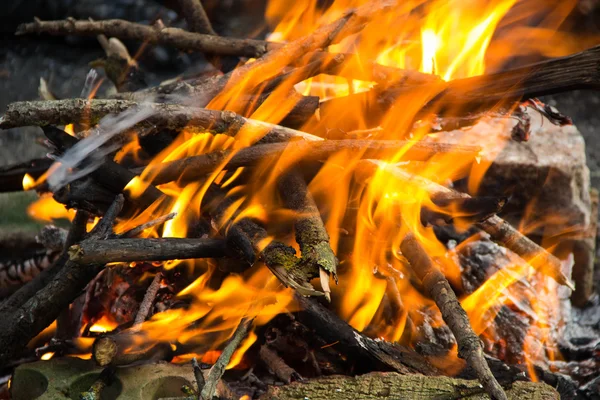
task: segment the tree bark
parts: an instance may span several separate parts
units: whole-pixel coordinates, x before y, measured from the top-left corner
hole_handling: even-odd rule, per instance
[[[383,373],[378,372],[353,377],[343,376],[332,376],[313,379],[305,382],[297,382],[282,386],[270,386],[266,394],[259,398],[266,400],[290,400],[294,399],[331,400],[345,400],[351,398],[366,400],[378,400],[383,398],[404,399],[459,399],[466,398],[474,400],[481,400],[488,399],[487,395],[481,392],[478,382],[441,376],[432,377],[420,375],[403,375],[392,372]],[[559,400],[560,396],[552,387],[542,383],[516,382],[507,391],[508,398],[512,400]]]

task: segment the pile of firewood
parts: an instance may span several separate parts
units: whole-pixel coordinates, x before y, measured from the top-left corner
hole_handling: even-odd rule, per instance
[[[100,63],[118,91],[109,98],[49,100],[12,103],[0,119],[0,128],[39,126],[44,132],[54,165],[48,158],[1,169],[0,174],[4,190],[19,190],[25,173],[35,179],[34,189],[77,211],[68,234],[52,232],[44,240],[53,243],[47,257],[54,262],[0,304],[0,365],[10,365],[21,358],[28,343],[56,320],[63,336],[44,346],[60,354],[76,353],[71,340],[89,329],[98,281],[107,279],[108,263],[136,263],[121,273],[132,282],[147,272],[154,274],[135,313],[119,328],[94,340],[93,359],[108,370],[100,379],[107,380],[115,366],[150,360],[168,360],[192,350],[188,346],[159,342],[131,350],[147,319],[157,312],[185,305],[174,295],[186,285],[179,271],[157,268],[150,262],[206,258],[218,263],[210,278],[216,288],[229,274],[241,272],[261,262],[286,286],[295,289],[300,314],[282,314],[260,329],[267,339],[257,354],[284,383],[301,379],[301,375],[282,360],[276,350],[296,349],[310,376],[380,371],[438,376],[444,372],[408,346],[372,339],[352,328],[313,297],[331,300],[331,277],[337,280],[337,268],[345,253],[334,254],[318,205],[306,185],[328,158],[343,151],[359,152],[361,160],[350,166],[353,184],[367,186],[375,173],[385,173],[395,181],[418,188],[428,194],[436,210],[423,209],[420,216],[422,225],[452,224],[456,214],[560,284],[573,286],[560,267],[562,262],[498,216],[507,199],[495,197],[472,197],[419,176],[417,169],[382,163],[392,154],[408,148],[401,160],[424,161],[444,152],[475,161],[481,148],[421,141],[377,139],[378,128],[398,97],[412,92],[435,93],[423,101],[414,120],[432,120],[431,132],[470,127],[486,116],[514,118],[517,122],[512,131],[513,140],[527,140],[530,128],[526,107],[533,107],[556,125],[569,124],[570,120],[535,97],[567,90],[600,88],[600,48],[503,72],[446,82],[435,76],[359,60],[356,55],[329,53],[328,47],[360,31],[375,17],[395,7],[395,0],[373,0],[300,39],[284,44],[216,36],[198,0],[180,0],[190,31],[162,26],[160,22],[151,27],[121,20],[95,21],[39,21],[20,26],[16,34],[99,35],[108,57]],[[408,232],[400,244],[401,253],[415,280],[439,308],[442,317],[455,338],[459,356],[469,365],[463,377],[477,378],[490,398],[503,399],[516,378],[527,380],[529,372],[486,356],[450,283],[414,233]],[[252,168],[280,157],[288,158],[275,186],[284,207],[295,212],[294,223],[282,237],[293,230],[300,252],[274,237],[259,220],[230,211],[239,197],[213,180],[215,170],[252,186],[261,175]],[[146,87],[143,72],[118,39],[165,44],[182,50],[202,52],[223,73],[212,77],[172,81],[156,87]],[[114,160],[115,153],[135,135],[147,157],[160,153],[185,129],[233,136],[240,147],[148,165],[148,158]],[[199,220],[191,222],[187,238],[140,238],[147,228],[158,229],[176,215],[156,215],[157,204],[173,201],[159,186],[171,182],[205,184]],[[322,73],[377,83],[371,90],[322,101],[316,96],[302,96],[294,90],[294,85]],[[198,387],[191,395],[213,399],[226,365],[252,326],[258,311],[243,318],[206,378],[197,373]],[[356,137],[357,127],[342,118],[331,118],[337,124],[308,130],[317,112],[322,122],[346,107],[366,115],[373,135],[367,139]],[[248,117],[270,101],[272,93],[284,94],[294,100],[279,125]],[[115,221],[128,219],[144,214],[137,226],[115,234]],[[220,94],[233,88],[240,93],[235,101],[214,109]],[[554,387],[563,377],[541,370],[535,373]],[[395,289],[393,273],[380,268],[378,272]],[[126,188],[133,180],[146,183],[137,193]],[[102,217],[92,230],[86,233],[86,224],[97,215]],[[471,387],[453,396],[476,395],[480,389]],[[74,123],[74,136],[58,127]],[[400,298],[391,306],[402,309]],[[310,282],[318,277],[320,290]],[[99,394],[105,382],[93,387]],[[171,296],[160,289],[170,286]],[[335,351],[325,345],[336,342]]]

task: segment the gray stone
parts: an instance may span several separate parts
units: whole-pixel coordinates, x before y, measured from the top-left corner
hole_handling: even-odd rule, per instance
[[[78,400],[81,392],[88,390],[101,373],[102,368],[96,366],[93,361],[64,357],[21,365],[16,369],[11,382],[11,392],[14,400],[29,400],[33,399],[44,400],[71,399]],[[117,368],[113,383],[102,391],[102,400],[152,400],[162,398],[185,396],[180,387],[186,385],[195,389],[196,385],[191,365],[179,365],[167,363],[153,363]],[[225,389],[224,385],[218,385],[217,394],[221,395]]]
[[[510,201],[502,216],[517,226],[524,218],[526,234],[542,234],[546,236],[560,235],[574,237],[586,230],[590,223],[590,174],[586,165],[585,144],[582,136],[575,126],[555,126],[535,111],[528,110],[531,117],[532,132],[529,140],[521,143],[511,140],[511,128],[514,122],[503,120],[488,120],[480,122],[471,129],[444,133],[439,135],[439,141],[483,146],[484,150],[479,164],[483,167],[490,165],[479,186],[479,193],[490,195],[511,195]]]

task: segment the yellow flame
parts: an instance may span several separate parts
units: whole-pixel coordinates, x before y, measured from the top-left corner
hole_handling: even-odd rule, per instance
[[[53,352],[48,352],[44,354],[43,354],[40,358],[45,361],[49,360],[53,357],[55,353]]]
[[[23,178],[22,184],[23,188],[24,191],[30,190],[35,187],[35,180],[32,176],[27,173],[26,173]]]

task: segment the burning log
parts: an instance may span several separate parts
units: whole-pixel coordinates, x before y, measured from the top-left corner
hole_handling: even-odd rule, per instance
[[[145,175],[149,177],[154,184],[160,184],[181,179],[187,181],[202,178],[207,174],[214,171],[220,166],[229,170],[241,167],[255,166],[269,158],[275,159],[285,152],[300,162],[325,160],[332,155],[345,150],[360,154],[365,158],[379,158],[406,148],[404,159],[411,160],[427,160],[436,154],[445,153],[450,153],[475,159],[481,149],[474,146],[452,146],[441,143],[385,140],[326,140],[320,141],[260,144],[248,147],[235,152],[225,151],[196,156],[150,166],[146,168]]]
[[[38,19],[31,23],[23,24],[18,27],[16,33],[18,35],[41,33],[63,36],[67,35],[94,36],[103,34],[109,37],[114,37],[124,40],[134,40],[156,44],[163,44],[172,46],[182,50],[192,50],[210,54],[252,57],[259,57],[274,48],[265,42],[251,39],[242,39],[226,38],[209,34],[192,33],[181,29],[164,27],[163,23],[158,23],[152,26],[144,25],[122,20],[107,20],[101,21],[77,20],[70,18],[65,20],[51,21],[42,21]]]
[[[560,260],[525,236],[496,214],[478,223],[479,227],[490,235],[492,239],[511,250],[530,264],[533,268],[554,279],[560,284],[573,289],[572,284],[562,271],[562,265]],[[469,198],[469,194],[457,192],[421,177],[416,176],[393,166],[386,166],[386,170],[399,179],[416,184],[429,193],[431,199],[435,202],[435,198]],[[358,180],[362,181],[382,166],[376,161],[364,160],[359,162],[356,169]]]
[[[414,236],[409,233],[403,240],[400,246],[403,255],[408,259],[413,271],[423,284],[425,289],[434,300],[438,307],[446,324],[450,327],[458,343],[458,354],[474,369],[479,380],[492,399],[507,399],[507,395],[493,375],[485,359],[481,342],[471,327],[468,317],[457,298],[448,281]]]
[[[331,302],[331,292],[329,284],[330,273],[337,280],[337,274],[336,270],[338,261],[329,243],[329,237],[315,202],[307,187],[303,177],[298,170],[293,170],[281,178],[278,184],[280,192],[286,206],[296,212],[295,229],[296,240],[300,247],[301,255],[300,268],[305,269],[317,268],[322,288],[327,300]]]
[[[166,238],[154,239],[150,238],[138,239],[86,240],[70,247],[69,252],[70,260],[83,265],[87,264],[117,262],[150,261],[163,261],[177,259],[210,258],[223,257],[227,255],[225,240],[216,239],[196,239]]]
[[[10,311],[2,321],[2,329],[0,329],[0,364],[4,364],[20,353],[26,344],[34,337],[53,322],[60,313],[64,309],[78,296],[87,283],[93,279],[105,264],[92,264],[82,268],[79,264],[69,261],[64,257],[60,258],[65,262],[64,266],[55,265],[53,269],[58,268],[56,274],[47,285],[42,288],[18,308]],[[111,232],[113,222],[123,206],[124,200],[123,196],[119,195],[102,219],[90,233],[88,240],[97,240],[108,237]]]
[[[100,337],[95,340],[92,349],[92,356],[95,362],[101,367],[127,365],[139,361],[148,361],[169,360],[173,357],[173,352],[169,343],[159,343],[148,346],[143,349],[132,348],[134,341],[135,333],[125,331],[117,334],[109,335]]]

